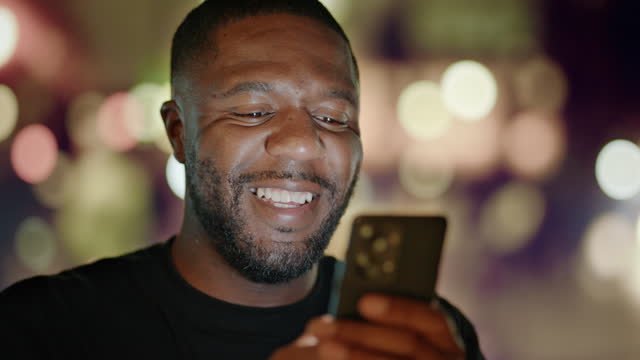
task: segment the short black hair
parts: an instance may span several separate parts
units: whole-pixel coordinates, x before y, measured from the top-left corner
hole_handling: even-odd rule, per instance
[[[253,16],[283,13],[311,18],[325,25],[339,34],[347,44],[357,77],[358,75],[358,67],[349,40],[342,28],[327,9],[317,0],[206,0],[190,12],[179,26],[173,37],[171,52],[171,81],[174,86],[176,78],[191,64],[196,60],[203,50],[211,49],[215,50],[215,45],[211,36],[212,31],[231,22]]]

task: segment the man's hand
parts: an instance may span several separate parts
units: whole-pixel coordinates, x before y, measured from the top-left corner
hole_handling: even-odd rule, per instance
[[[361,299],[358,305],[360,313],[369,322],[362,322],[346,320],[334,320],[326,316],[310,321],[304,334],[294,343],[278,350],[273,356],[271,360],[302,359],[306,360],[325,359],[337,360],[349,359],[464,359],[463,345],[447,316],[437,305],[430,305],[418,301],[402,298],[379,295],[367,295]]]

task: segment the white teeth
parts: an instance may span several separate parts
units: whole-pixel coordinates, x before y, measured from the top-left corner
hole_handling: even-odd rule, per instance
[[[294,193],[292,196],[292,201],[302,204],[306,202],[306,194],[304,193]]]
[[[272,204],[276,207],[283,208],[295,208],[299,206],[295,205],[281,203],[276,203]]]
[[[273,190],[271,196],[271,200],[275,202],[280,202],[281,200],[281,192],[278,190]]]
[[[287,204],[292,202],[300,204],[310,203],[313,199],[313,194],[309,192],[293,192],[281,189],[269,188],[257,188],[255,193],[258,198],[269,200],[277,204],[278,207],[297,207],[297,205]],[[282,205],[288,205],[286,206],[280,206]]]

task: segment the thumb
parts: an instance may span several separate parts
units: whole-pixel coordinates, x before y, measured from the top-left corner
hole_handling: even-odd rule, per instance
[[[315,335],[305,333],[292,343],[276,350],[269,359],[272,360],[285,360],[294,359],[317,360],[317,347],[319,340]]]

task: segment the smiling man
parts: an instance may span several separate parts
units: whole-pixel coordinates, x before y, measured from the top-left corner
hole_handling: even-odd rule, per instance
[[[172,50],[172,98],[160,110],[177,159],[186,165],[187,189],[183,224],[178,235],[164,243],[116,258],[108,259],[48,277],[38,277],[15,284],[0,295],[0,325],[3,348],[21,359],[44,358],[267,359],[372,359],[395,358],[438,359],[482,359],[473,328],[456,309],[443,300],[430,304],[373,294],[361,300],[360,309],[367,322],[334,320],[322,315],[326,313],[335,259],[322,255],[350,199],[362,159],[359,125],[359,84],[357,64],[344,31],[317,0],[213,0],[204,2],[188,15],[175,34]]]

